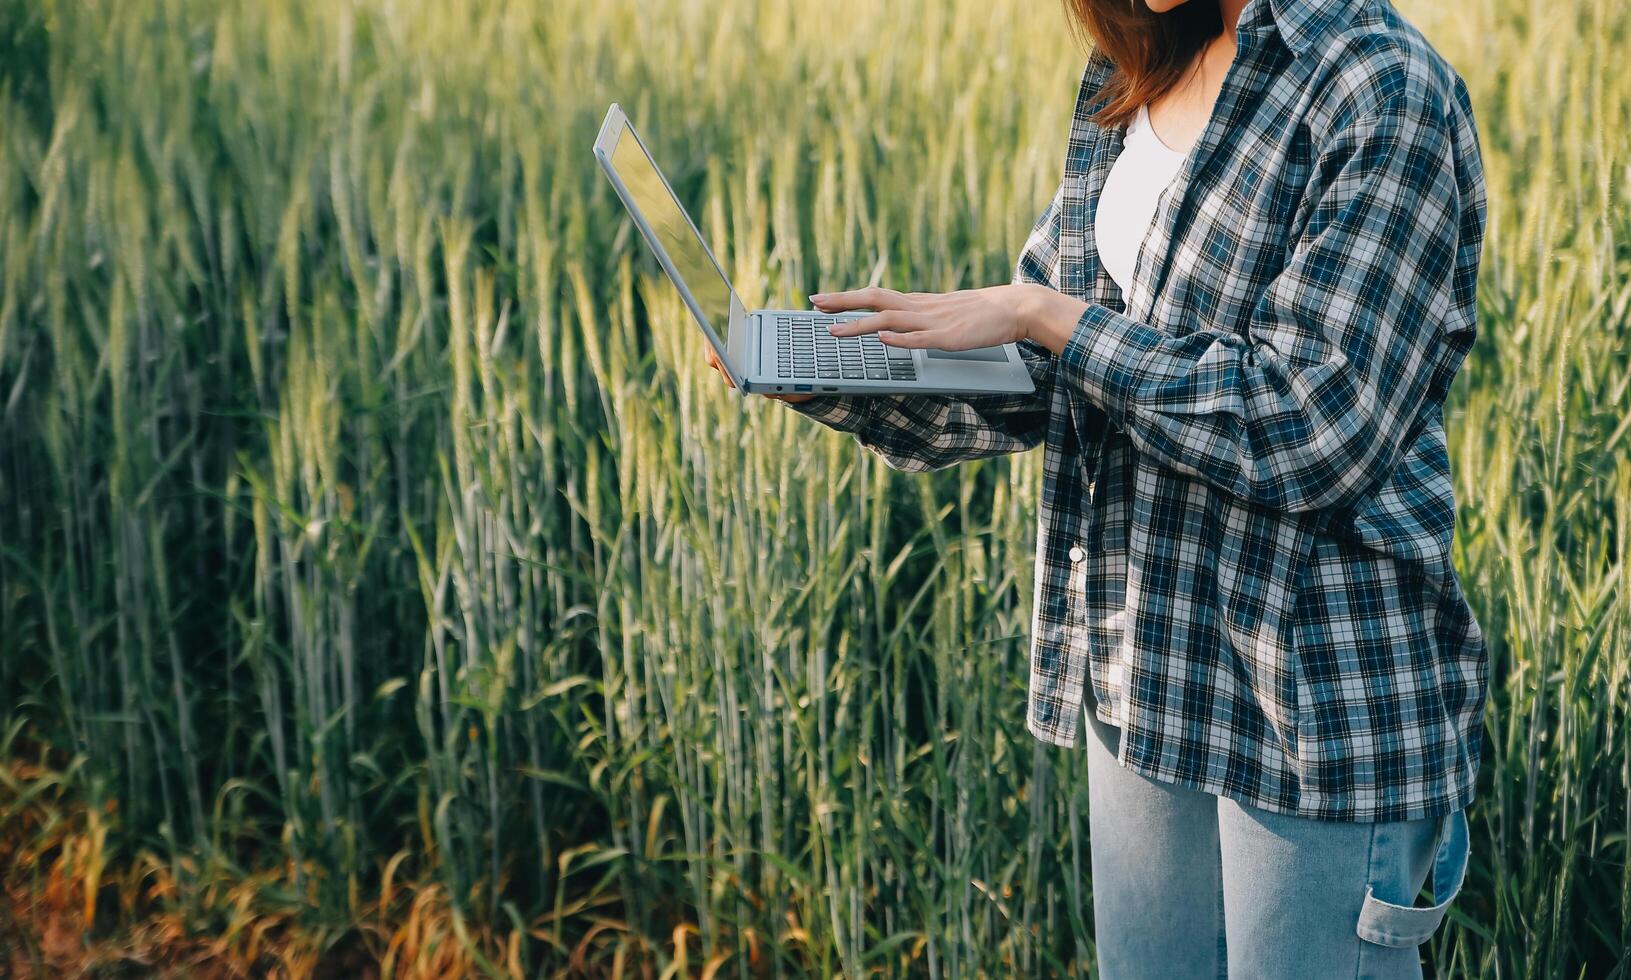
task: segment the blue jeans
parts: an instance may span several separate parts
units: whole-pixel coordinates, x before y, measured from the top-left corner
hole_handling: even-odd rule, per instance
[[[1090,697],[1086,709],[1092,890],[1099,971],[1104,980],[1211,978],[1412,978],[1422,977],[1418,946],[1432,934],[1461,884],[1469,848],[1465,814],[1460,809],[1445,817],[1382,823],[1343,823],[1276,814],[1204,792],[1148,779],[1119,765],[1115,756],[1120,731],[1095,717]],[[1414,907],[1414,900],[1432,872],[1435,907]]]

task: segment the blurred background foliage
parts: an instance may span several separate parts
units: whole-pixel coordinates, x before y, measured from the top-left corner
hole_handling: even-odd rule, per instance
[[[1038,463],[1034,454],[908,478],[776,405],[732,397],[701,364],[695,331],[594,166],[588,148],[608,101],[624,102],[750,305],[800,303],[808,290],[865,283],[938,290],[1005,280],[1029,225],[1053,192],[1081,63],[1057,5],[1007,0],[715,0],[416,3],[403,0],[0,0],[0,970],[27,977],[121,969],[180,975],[1086,976],[1093,956],[1081,754],[1038,744],[1022,727]],[[1470,883],[1425,955],[1442,976],[1627,977],[1631,930],[1628,571],[1631,265],[1631,8],[1618,0],[1401,3],[1470,83],[1485,151],[1491,207],[1477,346],[1455,390],[1450,432],[1462,515],[1457,562],[1492,646],[1493,683]]]

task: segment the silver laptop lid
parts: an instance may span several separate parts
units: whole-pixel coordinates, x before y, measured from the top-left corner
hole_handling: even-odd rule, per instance
[[[729,372],[739,392],[743,390],[747,343],[743,307],[724,273],[618,104],[611,104],[594,147],[595,155],[640,231]]]

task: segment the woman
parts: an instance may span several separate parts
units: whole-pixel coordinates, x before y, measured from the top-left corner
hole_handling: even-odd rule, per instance
[[[1041,740],[1071,746],[1086,715],[1092,882],[1099,963],[1105,977],[1419,977],[1419,950],[1459,888],[1469,845],[1464,810],[1474,794],[1488,666],[1484,642],[1450,561],[1455,512],[1441,411],[1445,393],[1472,343],[1486,198],[1474,124],[1463,80],[1385,0],[1069,0],[1071,18],[1095,43],[1078,95],[1062,182],[1026,244],[1012,284],[934,295],[869,288],[811,297],[822,311],[879,310],[839,328],[899,346],[961,349],[1018,341],[1037,384],[1032,396],[785,397],[807,416],[852,435],[899,470],[922,470],[1045,444],[1027,726]],[[1415,901],[1430,877],[1433,903]]]

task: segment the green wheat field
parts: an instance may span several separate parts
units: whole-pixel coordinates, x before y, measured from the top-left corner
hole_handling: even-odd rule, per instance
[[[703,364],[696,331],[593,163],[589,147],[608,102],[623,102],[750,305],[801,304],[809,290],[869,283],[932,291],[1008,280],[1023,237],[1054,189],[1083,58],[1055,0],[467,0],[0,0],[0,974],[15,976],[1084,977],[1093,961],[1084,753],[1040,744],[1023,727],[1039,453],[910,478],[774,402],[735,398]],[[1472,88],[1490,183],[1479,341],[1453,392],[1450,434],[1461,520],[1456,561],[1492,649],[1492,687],[1468,885],[1423,955],[1438,976],[1631,978],[1631,353],[1631,5],[1621,0],[1399,0]]]

